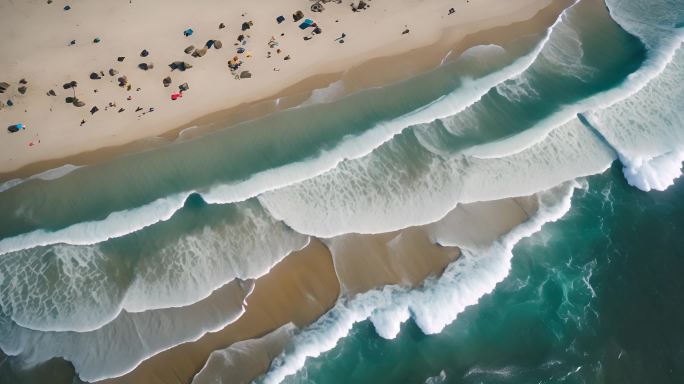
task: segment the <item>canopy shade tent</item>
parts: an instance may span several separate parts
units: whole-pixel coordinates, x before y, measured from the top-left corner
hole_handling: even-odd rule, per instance
[[[307,28],[312,26],[314,23],[314,21],[310,19],[306,18],[299,26],[299,28],[303,30]]]

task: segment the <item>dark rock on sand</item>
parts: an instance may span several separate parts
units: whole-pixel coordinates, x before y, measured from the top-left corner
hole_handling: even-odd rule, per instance
[[[181,71],[181,72],[186,70],[192,68],[192,65],[183,61],[176,61],[168,65],[172,71],[177,69]]]
[[[203,57],[206,53],[208,48],[204,47],[203,48],[197,49],[192,53],[192,56],[195,57]]]

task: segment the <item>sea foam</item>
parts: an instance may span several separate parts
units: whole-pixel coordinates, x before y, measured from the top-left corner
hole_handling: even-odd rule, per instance
[[[492,291],[498,282],[506,277],[510,268],[513,247],[522,239],[536,233],[546,223],[558,220],[570,209],[570,202],[574,189],[581,186],[575,182],[569,182],[539,195],[539,210],[535,215],[489,246],[481,249],[465,249],[462,257],[450,264],[439,278],[426,281],[420,289],[412,290],[397,286],[388,286],[349,298],[343,298],[327,313],[314,323],[295,335],[293,342],[281,355],[274,360],[268,372],[256,381],[262,383],[279,383],[286,377],[297,372],[304,364],[307,358],[315,357],[335,347],[338,341],[348,333],[354,324],[369,319],[380,336],[390,339],[396,337],[403,322],[411,317],[425,334],[436,334],[453,321],[466,307],[477,303],[482,296]],[[444,245],[459,245],[448,243],[448,239],[442,239]]]

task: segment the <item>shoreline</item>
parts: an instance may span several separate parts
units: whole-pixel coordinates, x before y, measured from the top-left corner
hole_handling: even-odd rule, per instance
[[[444,270],[462,254],[459,247],[442,245],[432,237],[448,228],[454,231],[448,237],[452,240],[476,248],[493,242],[533,216],[539,208],[538,195],[459,205],[440,220],[431,224],[406,228],[398,231],[371,235],[350,234],[322,240],[313,236],[307,246],[290,254],[273,267],[270,272],[255,280],[254,289],[247,298],[243,315],[219,331],[206,333],[197,340],[182,343],[149,357],[123,376],[96,381],[100,384],[165,383],[173,381],[190,382],[205,365],[212,353],[231,350],[232,346],[244,342],[262,344],[251,353],[257,355],[243,371],[251,373],[250,380],[265,372],[272,358],[280,353],[289,337],[274,344],[265,340],[271,333],[288,324],[292,324],[301,330],[331,310],[337,303],[385,286],[420,287],[428,278],[441,276]],[[225,372],[219,363],[214,369],[217,373]],[[232,375],[223,382],[239,382]]]
[[[522,36],[541,32],[540,25],[546,28],[554,21],[559,13],[571,3],[569,0],[539,0],[535,4],[544,3],[544,6],[534,12],[531,17],[468,33],[463,33],[464,26],[459,25],[441,29],[437,38],[426,45],[398,53],[363,60],[349,69],[330,73],[314,74],[269,96],[209,113],[156,135],[138,139],[119,145],[108,146],[67,156],[30,163],[17,169],[0,173],[0,180],[5,181],[24,178],[68,164],[83,165],[95,164],[117,157],[153,149],[172,144],[180,138],[180,133],[189,128],[180,140],[186,140],[248,121],[261,118],[277,111],[296,107],[309,98],[315,90],[324,88],[340,80],[344,86],[342,92],[333,96],[335,100],[369,88],[383,86],[400,81],[408,76],[414,76],[437,68],[449,52],[449,57],[456,57],[470,47],[485,44],[504,44]],[[418,60],[400,60],[407,55],[419,58]],[[276,107],[276,101],[280,102]]]

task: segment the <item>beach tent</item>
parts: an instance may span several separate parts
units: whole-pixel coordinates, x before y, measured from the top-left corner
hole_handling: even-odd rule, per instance
[[[305,19],[299,26],[299,28],[303,30],[308,28],[312,26],[314,24],[313,20],[309,19]]]
[[[190,36],[195,32],[191,29],[189,28],[187,29],[183,32],[186,37]]]

